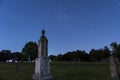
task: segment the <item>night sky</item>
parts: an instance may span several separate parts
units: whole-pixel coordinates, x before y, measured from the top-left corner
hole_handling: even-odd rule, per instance
[[[0,0],[0,50],[7,49],[11,50],[13,52],[18,51],[22,52],[21,51],[26,42],[32,41],[37,42],[41,35],[41,30],[44,28],[46,31],[46,35],[49,41],[49,54],[57,54],[75,50],[79,49],[80,50],[84,50],[88,52],[93,48],[96,49],[103,48],[104,46],[108,46],[109,48],[110,43],[115,41],[120,44],[120,0]]]

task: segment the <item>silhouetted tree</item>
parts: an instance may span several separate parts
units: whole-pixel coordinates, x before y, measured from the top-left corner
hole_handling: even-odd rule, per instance
[[[63,57],[64,61],[73,61],[74,59],[74,54],[73,56],[72,52],[68,52],[64,54]]]
[[[31,42],[26,43],[22,50],[22,53],[28,57],[31,61],[34,60],[35,60],[36,56],[37,58],[38,50],[38,44],[37,46],[36,42],[29,41]]]
[[[118,44],[115,42],[111,43],[110,45],[112,48],[112,55],[120,60],[120,44]]]
[[[89,61],[89,55],[84,51],[76,50],[78,51],[73,51],[65,53],[63,56],[63,60],[66,61]]]
[[[27,56],[19,52],[15,52],[13,53],[12,54],[12,58],[13,60],[22,61],[28,61],[28,60]]]
[[[110,56],[110,52],[109,48],[105,46],[104,49],[97,49],[99,50],[91,49],[91,50],[89,54],[90,56],[90,60],[93,61],[100,61],[109,57]]]
[[[83,50],[84,51],[77,50],[76,52],[75,50],[75,54],[74,52],[76,60],[79,61],[89,61],[89,54],[87,53]]]
[[[56,61],[57,60],[57,56],[53,55],[50,55],[49,57],[52,61]]]
[[[112,55],[110,54],[111,52],[107,46],[105,46],[103,50],[103,53],[102,58],[104,59],[109,57],[110,56]]]
[[[2,50],[0,53],[0,61],[2,61],[6,62],[6,61],[11,59],[11,51],[9,50]]]
[[[55,60],[59,61],[63,61],[63,55],[62,54],[58,54],[57,57],[57,59]]]

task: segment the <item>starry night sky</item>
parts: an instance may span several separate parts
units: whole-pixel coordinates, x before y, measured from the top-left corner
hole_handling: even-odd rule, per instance
[[[110,43],[115,41],[120,44],[120,0],[0,0],[0,50],[7,49],[11,50],[12,52],[17,51],[21,51],[26,42],[32,41],[37,42],[41,35],[41,30],[44,28],[46,31],[46,35],[49,41],[49,54],[54,54],[65,53],[65,52],[79,49],[80,50],[84,50],[88,52],[93,48],[96,49],[103,48],[104,46],[108,46],[109,48]]]

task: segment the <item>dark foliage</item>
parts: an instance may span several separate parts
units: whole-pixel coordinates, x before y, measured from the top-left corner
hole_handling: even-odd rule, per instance
[[[120,62],[120,44],[118,44],[115,42],[111,43],[110,45],[112,48],[112,55],[117,58],[118,58]]]
[[[58,54],[57,56],[53,55],[50,55],[50,59],[53,61],[62,61],[77,62],[84,62],[95,61],[99,62],[103,60],[105,60],[111,55],[110,52],[109,48],[105,46],[103,49],[94,50],[96,49],[91,49],[90,53],[88,53],[84,51],[79,50],[68,52],[64,54]]]
[[[87,53],[87,52],[83,50],[84,51],[78,50],[74,51],[70,51],[64,54],[52,55],[49,56],[49,58],[53,61],[62,61],[77,62],[84,62],[95,61],[99,62],[105,60],[111,55],[112,55],[120,60],[120,44],[118,44],[115,42],[114,42],[110,44],[111,48],[112,48],[110,52],[110,50],[106,45],[104,48],[98,49],[91,49],[89,53]],[[30,61],[34,60],[37,56],[38,52],[38,47],[36,43],[31,41],[31,42],[26,43],[22,50],[22,53],[18,52],[13,52],[13,53],[9,50],[4,50],[0,51],[0,61],[5,62],[8,60],[12,59],[13,60],[22,61],[26,61],[30,60]]]
[[[0,61],[4,62],[10,59],[11,57],[11,51],[9,50],[2,50],[0,53]]]
[[[36,56],[37,58],[38,50],[38,46],[36,42],[29,41],[31,42],[26,43],[22,50],[22,53],[27,56],[30,61],[35,60]]]

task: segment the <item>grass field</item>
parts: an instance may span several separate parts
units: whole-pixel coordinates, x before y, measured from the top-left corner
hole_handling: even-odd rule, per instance
[[[65,63],[55,62],[57,63],[52,63],[51,66],[51,71],[53,78],[53,80],[113,80],[110,78],[109,69],[109,65],[104,63],[82,63],[76,64],[64,62]],[[32,63],[20,63],[16,65],[17,64],[9,63],[0,63],[0,80],[32,80],[31,77],[34,72],[34,64]]]

